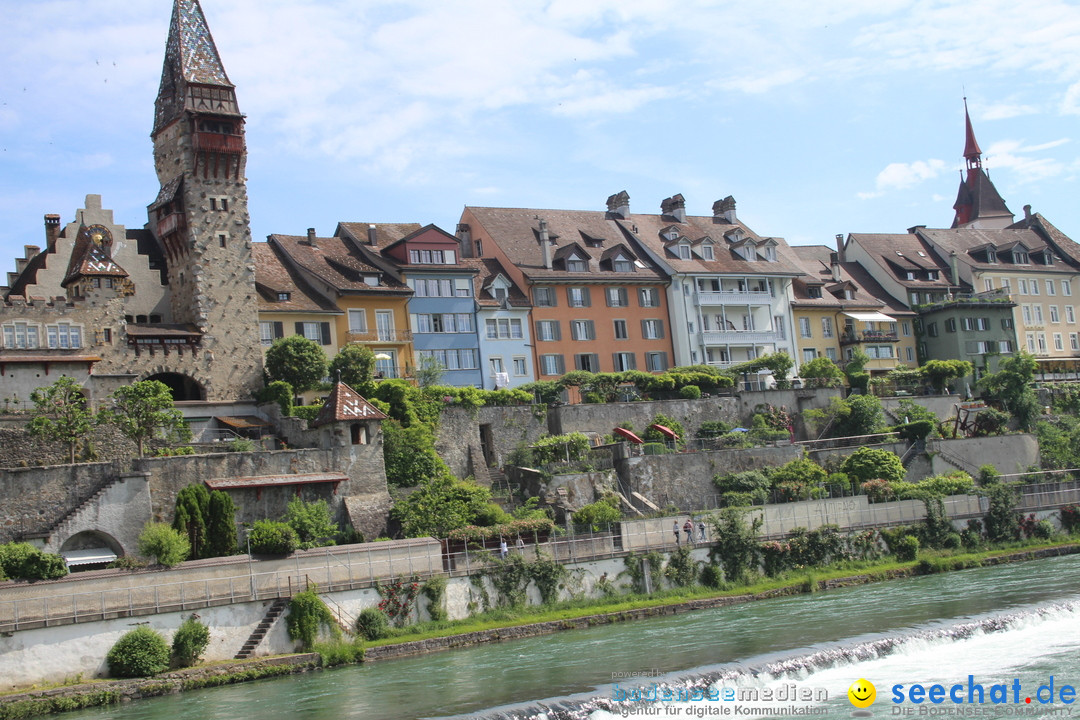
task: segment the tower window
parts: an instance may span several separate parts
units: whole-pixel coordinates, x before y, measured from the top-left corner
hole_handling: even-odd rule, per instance
[[[224,233],[219,233],[218,235],[219,247],[223,248],[227,247],[228,234]]]

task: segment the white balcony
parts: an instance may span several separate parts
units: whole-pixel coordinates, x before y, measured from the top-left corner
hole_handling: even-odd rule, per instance
[[[769,291],[730,291],[710,292],[698,291],[697,296],[697,301],[700,306],[741,305],[771,305],[773,298]]]
[[[783,340],[778,332],[770,331],[749,330],[745,331],[733,330],[719,332],[707,332],[701,333],[701,344],[706,346],[715,345],[750,345],[775,343]]]

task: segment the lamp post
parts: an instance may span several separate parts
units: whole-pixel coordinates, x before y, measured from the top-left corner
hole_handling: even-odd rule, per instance
[[[247,551],[249,572],[249,583],[251,596],[252,600],[256,600],[256,590],[253,572],[253,564],[250,545],[250,527],[248,523],[241,523],[245,531],[245,538]]]

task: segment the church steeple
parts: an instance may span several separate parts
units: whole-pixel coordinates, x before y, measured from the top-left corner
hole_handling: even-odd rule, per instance
[[[965,96],[964,100],[965,120],[965,142],[964,155],[966,162],[966,177],[962,177],[954,207],[955,214],[952,228],[972,227],[979,228],[1005,228],[1013,222],[1013,214],[1008,209],[1000,195],[982,167],[981,150],[975,137]]]

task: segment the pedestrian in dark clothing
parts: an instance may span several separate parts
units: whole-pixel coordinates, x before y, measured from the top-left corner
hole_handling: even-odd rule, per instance
[[[688,545],[693,544],[693,525],[692,521],[689,517],[683,525],[683,530],[685,534]]]
[[[679,523],[676,519],[673,523],[673,533],[675,538],[676,546],[680,545]]]

